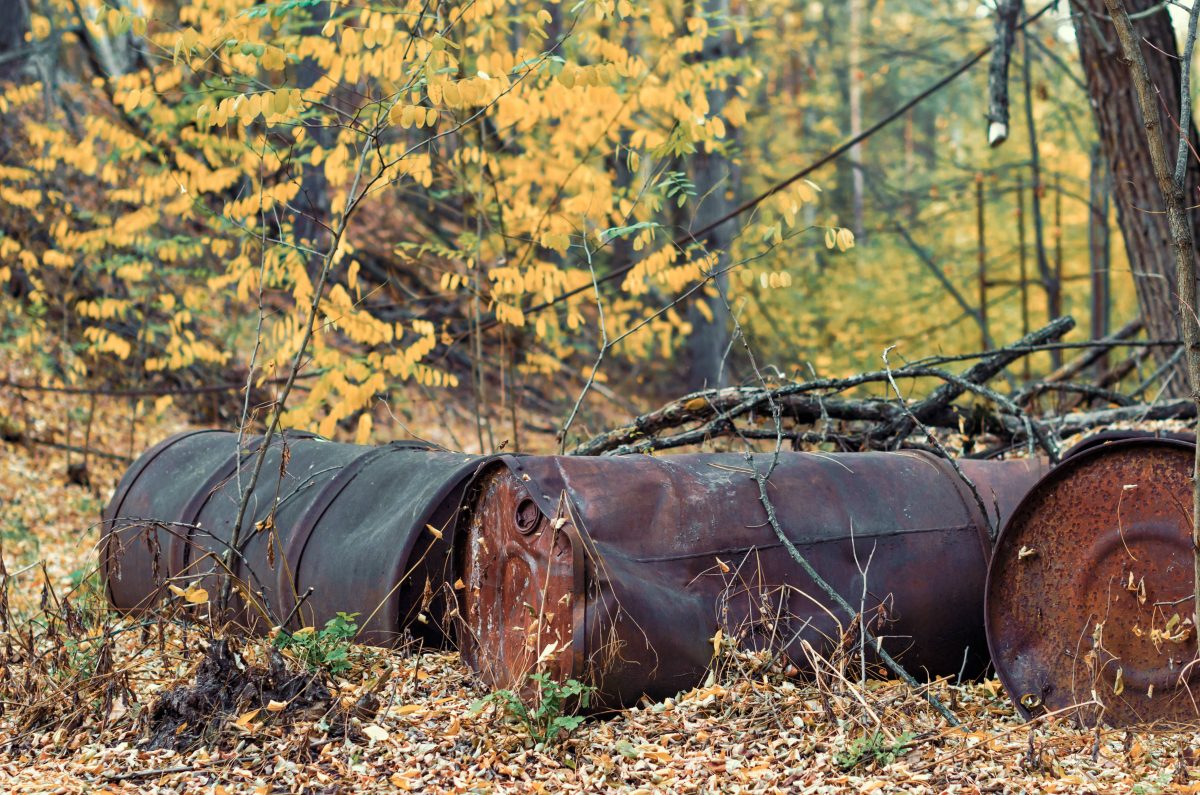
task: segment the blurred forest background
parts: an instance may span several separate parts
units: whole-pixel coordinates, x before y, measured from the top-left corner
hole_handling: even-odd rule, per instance
[[[233,423],[291,392],[281,424],[359,441],[421,435],[460,449],[553,449],[584,384],[594,383],[563,443],[569,445],[692,389],[754,380],[754,364],[772,379],[838,375],[878,367],[881,350],[898,344],[896,358],[975,351],[1004,344],[1064,313],[1079,319],[1073,340],[1137,331],[1138,297],[1119,221],[1153,226],[1158,203],[1122,207],[1119,145],[1105,143],[1093,101],[1111,97],[1116,112],[1135,114],[1134,100],[1081,66],[1081,35],[1112,47],[1093,19],[1103,2],[1000,3],[1014,21],[1007,141],[989,146],[989,59],[999,20],[995,6],[973,0],[759,0],[403,1],[383,3],[227,0],[2,0],[0,17],[0,345],[7,352],[5,386],[106,392],[128,398],[134,419],[182,405],[197,421]],[[1174,8],[1136,1],[1130,10],[1178,82]],[[1159,364],[1144,348],[1106,381],[1135,385]],[[1014,379],[1038,378],[1062,362],[1056,351],[1029,357]],[[65,442],[78,445],[91,418],[84,399]],[[1135,116],[1130,148],[1145,148]]]

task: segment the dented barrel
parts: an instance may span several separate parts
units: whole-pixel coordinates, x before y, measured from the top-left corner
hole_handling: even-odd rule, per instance
[[[989,574],[986,607],[988,641],[999,678],[1024,718],[1060,711],[1072,712],[1084,723],[1104,722],[1114,726],[1165,721],[1195,721],[1200,714],[1200,667],[1196,662],[1196,629],[1193,622],[1192,475],[1195,446],[1186,436],[1172,439],[1120,432],[1085,442],[1032,489],[1013,514],[999,538]]]
[[[538,669],[596,684],[602,704],[632,705],[643,695],[663,697],[698,684],[713,660],[717,632],[750,647],[776,651],[798,669],[811,669],[810,654],[829,654],[853,622],[797,565],[770,525],[747,457],[733,453],[654,457],[505,457],[484,468],[469,494],[471,507],[457,544],[460,647],[468,663],[493,687],[520,687]],[[895,453],[782,453],[767,482],[770,501],[788,540],[851,605],[862,606],[876,635],[915,674],[979,673],[987,662],[982,600],[993,532],[1045,469],[1039,460],[958,462],[979,498],[949,462],[917,450]],[[764,473],[771,469],[772,456],[755,456],[753,465]]]
[[[338,612],[358,613],[362,641],[383,646],[398,641],[406,627],[434,642],[445,638],[444,610],[452,545],[464,486],[484,459],[405,442],[375,447],[330,442],[308,434],[287,433],[270,444],[258,484],[251,495],[231,568],[252,599],[240,599],[233,618],[261,631],[289,617],[291,626],[319,626]],[[201,429],[171,437],[147,451],[125,474],[105,511],[100,549],[101,569],[111,603],[120,610],[135,612],[154,608],[164,596],[201,587],[215,600],[219,592],[218,565],[231,540],[243,487],[248,484],[263,437],[246,436],[240,447],[236,433]]]

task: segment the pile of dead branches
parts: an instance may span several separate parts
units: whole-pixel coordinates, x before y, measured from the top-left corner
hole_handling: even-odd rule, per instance
[[[927,358],[893,367],[885,351],[881,370],[845,377],[712,389],[691,393],[577,446],[572,452],[581,455],[613,455],[652,452],[700,444],[724,437],[744,440],[781,438],[797,449],[826,444],[840,450],[942,449],[934,433],[957,434],[960,455],[989,458],[1017,448],[1039,449],[1056,461],[1063,439],[1086,430],[1127,422],[1195,417],[1195,405],[1187,399],[1145,402],[1140,399],[1169,368],[1160,368],[1126,394],[1113,388],[1142,360],[1145,350],[1162,345],[1179,347],[1178,341],[1139,342],[1128,339],[1140,328],[1136,321],[1107,339],[1084,343],[1059,342],[1076,324],[1066,315],[1006,347],[981,353]],[[1044,379],[1018,385],[1008,370],[1023,358],[1039,351],[1078,349],[1082,354]],[[1072,380],[1096,365],[1112,348],[1133,347],[1139,352],[1090,383]],[[926,397],[913,402],[902,396],[897,383],[938,383]],[[884,397],[846,397],[846,393],[867,391],[874,384],[887,391]],[[948,364],[975,361],[962,373],[950,372]],[[1004,391],[989,385],[999,378],[1008,382]]]

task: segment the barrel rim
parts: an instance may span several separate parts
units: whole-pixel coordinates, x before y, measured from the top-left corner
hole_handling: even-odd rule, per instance
[[[1155,437],[1132,437],[1102,442],[1080,450],[1062,461],[1034,484],[1016,506],[997,538],[988,567],[984,590],[984,628],[989,654],[998,678],[1022,719],[1028,721],[1033,715],[1021,702],[1002,655],[998,653],[999,640],[995,637],[1000,630],[993,618],[993,591],[1001,585],[1001,558],[1000,551],[1016,532],[1015,525],[1027,508],[1040,498],[1043,490],[1054,487],[1081,467],[1094,459],[1140,447],[1155,448],[1168,448],[1191,452],[1195,451],[1195,443],[1173,438]]]

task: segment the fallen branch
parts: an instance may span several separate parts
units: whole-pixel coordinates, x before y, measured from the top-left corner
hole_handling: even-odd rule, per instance
[[[131,463],[134,459],[129,456],[95,449],[88,447],[83,447],[30,437],[22,436],[15,440],[11,440],[10,443],[20,445],[35,445],[75,453],[118,461],[125,463]]]
[[[884,442],[885,447],[895,446],[912,432],[918,422],[924,423],[963,394],[968,389],[962,382],[980,385],[985,383],[1026,354],[1012,348],[1041,344],[1058,339],[1075,327],[1075,320],[1069,316],[1063,316],[1022,338],[1016,345],[999,349],[970,368],[958,380],[945,382],[928,397],[911,408],[911,413],[878,429],[876,437]]]
[[[577,446],[571,453],[578,455],[617,455],[650,452],[703,443],[715,437],[726,436],[739,432],[734,420],[752,421],[774,403],[784,417],[802,425],[835,420],[874,424],[864,433],[869,446],[881,449],[896,448],[913,429],[907,413],[889,401],[874,399],[852,400],[833,396],[862,385],[887,382],[890,377],[905,378],[933,377],[943,382],[928,398],[912,407],[913,416],[926,424],[943,428],[958,428],[962,418],[950,405],[961,395],[971,392],[997,405],[1001,411],[1018,418],[1027,438],[1035,439],[1049,452],[1055,447],[1035,421],[1025,415],[1017,402],[986,387],[985,382],[1050,340],[1059,338],[1074,326],[1074,320],[1065,316],[1023,338],[1015,344],[988,353],[960,376],[927,364],[933,359],[889,371],[873,371],[839,379],[815,379],[811,381],[784,384],[777,387],[733,387],[691,393]],[[700,426],[667,435],[659,435],[694,422]]]
[[[1180,420],[1196,418],[1196,405],[1191,399],[1176,399],[1156,404],[1141,405],[1067,414],[1047,419],[1046,422],[1058,436],[1065,437],[1084,431],[1119,423],[1138,422],[1158,420]]]
[[[768,476],[764,476],[759,470],[751,453],[746,453],[746,458],[758,487],[760,500],[773,531],[790,556],[804,571],[807,576],[853,620],[857,615],[855,610],[813,567],[801,553],[784,531],[778,519],[767,489]],[[924,688],[903,666],[884,650],[880,639],[864,628],[866,636],[885,665],[899,678],[916,691],[922,691],[928,702],[953,726],[960,726],[960,721],[928,688]]]
[[[1136,401],[1132,398],[1121,393],[1090,384],[1067,382],[1034,381],[1022,388],[1013,399],[1020,405],[1025,406],[1045,392],[1053,392],[1075,394],[1091,399],[1097,399],[1123,406],[1133,405]]]
[[[1108,337],[1095,341],[1094,345],[1079,356],[1068,362],[1043,379],[1047,382],[1055,382],[1066,381],[1074,377],[1102,359],[1110,350],[1140,332],[1144,325],[1140,318],[1136,318]]]

